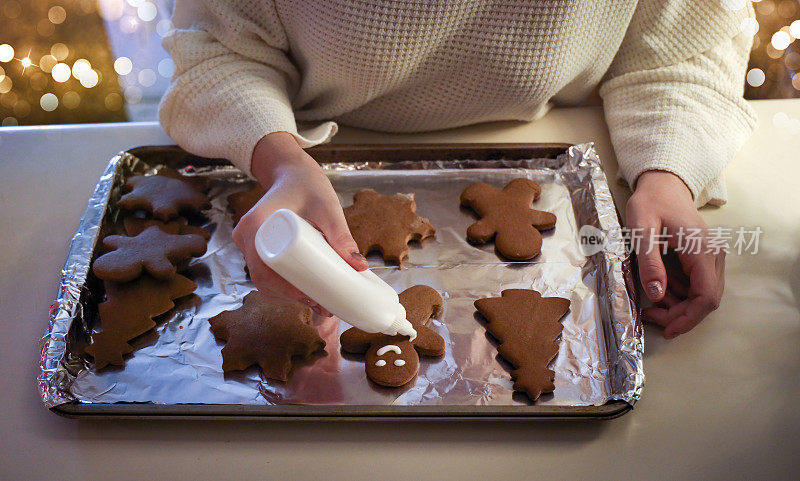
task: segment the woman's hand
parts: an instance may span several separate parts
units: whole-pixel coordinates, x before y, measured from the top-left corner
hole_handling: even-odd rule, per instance
[[[695,208],[691,192],[679,177],[671,173],[662,171],[647,171],[638,178],[635,191],[626,205],[627,226],[632,232],[641,234],[639,242],[634,242],[637,253],[641,281],[648,299],[659,304],[644,310],[645,317],[664,328],[664,338],[671,339],[692,329],[710,313],[718,307],[723,293],[725,253],[706,253],[707,241],[707,226]],[[697,247],[684,248],[676,252],[677,262],[669,262],[670,256],[662,257],[662,249],[658,243],[665,241],[669,249],[677,249],[681,230],[685,235],[693,230],[699,230],[702,240]]]
[[[233,231],[233,239],[244,255],[251,279],[263,296],[269,300],[280,302],[302,301],[319,312],[329,315],[301,292],[265,265],[257,254],[254,241],[257,230],[272,213],[281,208],[290,209],[319,229],[333,248],[346,262],[360,272],[369,267],[366,259],[358,252],[358,248],[350,233],[337,197],[327,177],[319,166],[297,143],[291,134],[284,132],[275,132],[262,138],[254,149],[251,170],[258,181],[266,188],[267,192],[257,204],[243,216]]]

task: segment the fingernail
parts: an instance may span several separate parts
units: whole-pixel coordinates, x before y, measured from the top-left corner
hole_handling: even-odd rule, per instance
[[[659,281],[650,281],[647,285],[648,296],[653,300],[658,299],[662,296],[663,288]]]
[[[366,261],[366,258],[360,252],[354,251],[356,252],[351,252],[351,256],[356,259]]]

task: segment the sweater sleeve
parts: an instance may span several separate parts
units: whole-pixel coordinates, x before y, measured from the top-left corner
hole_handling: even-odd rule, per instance
[[[293,134],[303,148],[327,141],[338,129],[334,122],[325,122],[302,133],[298,132],[292,108],[292,97],[299,87],[300,73],[288,56],[289,43],[272,2],[237,0],[177,0],[173,17],[176,28],[163,41],[164,46],[175,62],[175,73],[159,107],[159,120],[170,137],[189,152],[208,157],[226,158],[249,175],[253,148],[263,136],[276,131],[285,131]]]
[[[689,186],[698,207],[706,204],[723,205],[727,198],[722,170],[735,155],[755,128],[756,118],[752,109],[743,98],[744,80],[752,39],[739,32],[742,21],[753,14],[750,4],[738,10],[725,9],[724,2],[700,2],[693,0],[647,0],[639,3],[621,46],[600,89],[607,123],[622,175],[633,189],[639,175],[648,170],[665,170],[677,175]]]

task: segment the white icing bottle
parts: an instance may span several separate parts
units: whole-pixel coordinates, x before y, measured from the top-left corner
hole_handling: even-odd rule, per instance
[[[411,324],[406,318],[406,312],[393,288],[368,269],[359,273],[343,260],[328,243],[322,234],[305,220],[290,210],[278,209],[266,220],[256,233],[255,244],[259,256],[266,265],[321,306],[336,316],[354,326],[370,333],[399,334],[416,337],[416,333]]]

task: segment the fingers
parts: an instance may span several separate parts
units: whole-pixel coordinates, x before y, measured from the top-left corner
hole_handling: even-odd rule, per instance
[[[309,221],[313,223],[323,234],[328,242],[339,255],[351,266],[358,271],[362,271],[368,268],[369,264],[364,256],[360,254],[359,249],[349,230],[341,207],[337,201],[327,203],[320,209],[314,210]]]
[[[666,291],[667,279],[666,269],[662,260],[662,253],[656,242],[656,235],[661,229],[661,223],[655,219],[639,218],[638,212],[632,211],[629,215],[631,225],[642,230],[641,240],[635,246],[641,283],[648,298],[653,302],[661,301]]]
[[[644,314],[650,321],[665,328],[663,335],[667,339],[672,339],[691,330],[719,306],[724,288],[724,254],[718,255],[699,254],[682,258],[690,278],[688,297],[684,300],[676,303],[677,299],[669,293],[664,302],[665,307],[652,307],[644,310]]]

